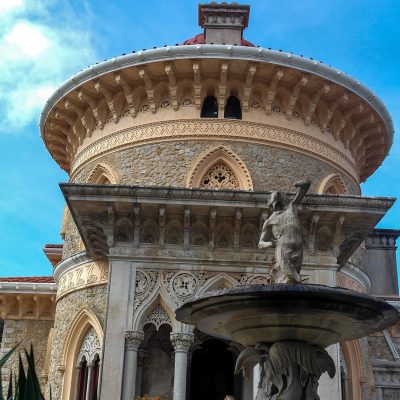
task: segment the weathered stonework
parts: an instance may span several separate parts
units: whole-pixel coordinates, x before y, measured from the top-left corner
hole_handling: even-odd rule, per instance
[[[48,320],[44,321],[26,320],[6,320],[4,326],[2,342],[2,346],[0,352],[0,357],[3,355],[18,343],[20,343],[19,349],[22,351],[24,348],[29,350],[31,343],[34,351],[36,368],[38,376],[42,389],[45,389],[47,382],[47,372],[45,366],[47,354],[47,346],[50,331],[55,321]],[[16,352],[7,363],[2,370],[3,386],[7,385],[9,377],[11,371],[18,372],[18,353]]]
[[[310,156],[286,149],[250,143],[216,141],[184,140],[159,144],[151,144],[134,147],[110,153],[88,164],[73,178],[73,182],[84,183],[88,182],[91,171],[100,163],[112,166],[120,178],[119,184],[184,187],[186,186],[187,175],[204,152],[210,151],[219,146],[224,146],[239,156],[250,172],[254,190],[273,190],[292,191],[294,181],[306,178],[312,179],[311,192],[317,192],[320,184],[325,177],[336,172],[343,178],[350,194],[359,194],[359,189],[354,181],[332,166]]]
[[[66,336],[72,322],[81,308],[85,307],[91,310],[97,317],[102,325],[104,325],[105,314],[106,310],[107,287],[105,284],[76,291],[69,294],[59,300],[56,307],[56,317],[54,325],[54,336],[51,354],[51,359],[49,375],[49,381],[52,385],[52,393],[54,399],[60,399],[61,397],[63,378],[63,371],[59,369],[61,356]]]

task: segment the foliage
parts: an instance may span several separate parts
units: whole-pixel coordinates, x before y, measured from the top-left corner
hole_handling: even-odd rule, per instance
[[[34,354],[32,344],[29,353],[25,348],[23,351],[27,364],[27,370],[25,371],[21,354],[18,355],[18,360],[19,366],[18,371],[18,375],[14,377],[12,372],[10,375],[7,392],[7,397],[4,399],[3,392],[1,369],[15,351],[19,345],[18,343],[17,345],[5,354],[0,360],[0,400],[45,400],[40,388],[39,382],[36,371]]]

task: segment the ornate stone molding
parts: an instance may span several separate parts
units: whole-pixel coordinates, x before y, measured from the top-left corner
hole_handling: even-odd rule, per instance
[[[166,324],[172,326],[172,323],[170,318],[163,308],[162,309],[161,305],[157,305],[147,316],[145,319],[144,324],[149,323],[153,324],[156,328],[157,332],[161,326],[161,325]]]
[[[170,333],[170,338],[175,350],[175,352],[188,352],[191,346],[194,341],[194,334],[186,333]]]
[[[128,350],[138,351],[139,347],[144,339],[144,332],[142,331],[127,331],[129,330],[125,331],[125,348]]]
[[[67,269],[69,270],[59,276],[57,298],[58,300],[65,295],[73,291],[96,285],[105,284],[108,282],[108,261],[99,261],[76,265],[74,268]]]
[[[346,263],[340,270],[337,274],[337,284],[338,286],[365,293],[369,293],[371,286],[371,282],[367,274],[360,268],[350,263]]]
[[[94,361],[96,355],[101,356],[101,346],[95,330],[94,328],[90,328],[86,334],[82,342],[79,354],[77,359],[79,363],[84,356],[89,365]]]
[[[302,133],[286,128],[265,124],[235,120],[220,120],[192,119],[190,120],[178,120],[158,122],[130,128],[119,131],[98,140],[89,145],[76,155],[71,170],[71,176],[75,175],[83,165],[104,155],[111,151],[142,145],[146,143],[154,143],[162,141],[169,141],[187,139],[193,140],[197,139],[234,140],[245,141],[288,148],[311,156],[333,165],[347,175],[358,185],[359,179],[359,173],[354,162],[332,146],[323,141]]]

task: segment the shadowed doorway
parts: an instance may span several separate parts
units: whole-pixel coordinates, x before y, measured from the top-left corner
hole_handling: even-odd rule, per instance
[[[224,400],[226,395],[234,395],[236,400],[241,400],[239,395],[240,391],[234,373],[235,357],[228,344],[220,340],[214,339],[208,339],[202,343],[201,347],[197,349],[193,352],[191,365],[190,378],[190,400]]]

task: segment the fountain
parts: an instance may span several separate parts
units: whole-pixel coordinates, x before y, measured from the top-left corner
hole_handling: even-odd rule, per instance
[[[399,320],[399,312],[387,303],[371,296],[345,289],[302,283],[300,273],[303,257],[303,242],[298,214],[298,205],[310,187],[310,181],[302,181],[294,184],[299,190],[293,200],[286,206],[283,192],[273,192],[267,204],[273,209],[272,215],[264,222],[259,244],[259,248],[275,247],[275,264],[270,272],[271,284],[243,286],[209,292],[186,303],[176,311],[177,319],[185,323],[195,325],[200,331],[218,338],[235,341],[245,346],[237,360],[235,373],[248,374],[255,365],[260,364],[261,372],[257,400],[318,400],[318,380],[325,371],[332,379],[336,373],[334,361],[324,349],[328,346],[342,341],[353,340],[384,329],[392,325]]]

